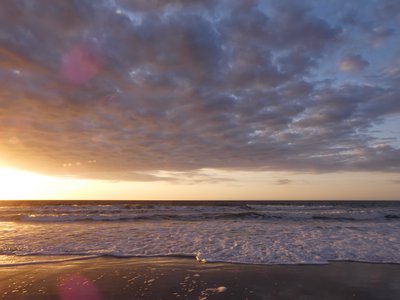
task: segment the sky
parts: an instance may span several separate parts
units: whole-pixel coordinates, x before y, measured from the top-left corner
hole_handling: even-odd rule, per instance
[[[0,185],[0,199],[151,199],[155,200],[212,199],[242,200],[251,199],[400,199],[400,2],[395,0],[336,1],[208,0],[136,0],[59,0],[3,0],[0,4]]]

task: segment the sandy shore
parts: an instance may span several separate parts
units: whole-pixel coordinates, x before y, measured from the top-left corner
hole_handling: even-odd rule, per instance
[[[201,264],[191,258],[161,258],[97,258],[86,260],[70,261],[47,264],[40,264],[0,267],[0,299],[145,299],[364,299],[400,299],[400,265],[390,264],[377,264],[342,262],[337,262],[326,265],[250,265],[211,263]]]

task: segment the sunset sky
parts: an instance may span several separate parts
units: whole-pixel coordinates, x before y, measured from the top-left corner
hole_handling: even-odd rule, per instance
[[[59,0],[3,0],[0,4],[0,199],[266,199],[400,199],[400,2],[396,0],[335,1],[177,0],[173,1],[157,0]]]

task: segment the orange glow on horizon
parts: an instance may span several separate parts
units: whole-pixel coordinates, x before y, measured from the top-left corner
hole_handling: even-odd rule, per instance
[[[355,200],[359,199],[370,200],[394,200],[398,197],[400,186],[393,178],[393,174],[378,173],[374,174],[368,173],[295,174],[284,172],[233,172],[229,171],[207,170],[209,176],[219,178],[227,178],[231,180],[215,183],[206,181],[194,184],[190,181],[125,181],[86,179],[67,177],[55,177],[3,166],[0,166],[0,200]]]

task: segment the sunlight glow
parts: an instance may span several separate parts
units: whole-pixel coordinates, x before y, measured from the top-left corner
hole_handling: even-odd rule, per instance
[[[4,167],[0,167],[0,200],[18,200],[51,199],[75,197],[74,192],[87,185],[86,180],[81,180],[66,178],[60,178],[43,175],[27,171]]]
[[[0,199],[7,199],[11,200],[20,199],[37,199],[41,195],[47,190],[49,181],[55,180],[47,176],[40,175],[26,171],[22,171],[14,169],[4,168],[0,168],[0,180],[1,184],[0,195]]]

